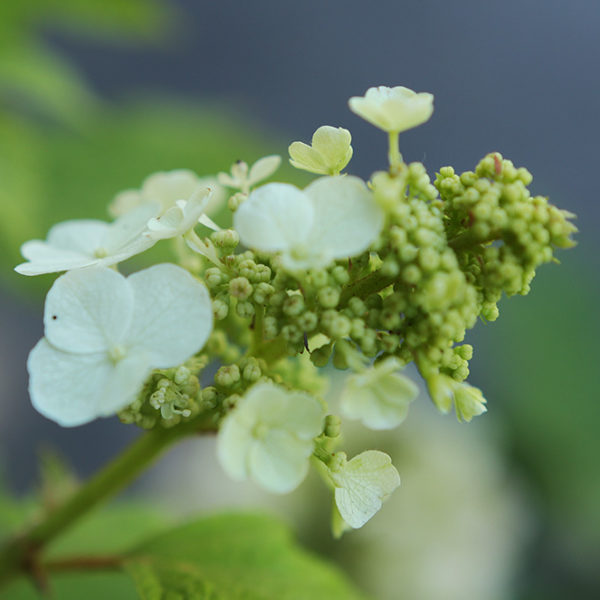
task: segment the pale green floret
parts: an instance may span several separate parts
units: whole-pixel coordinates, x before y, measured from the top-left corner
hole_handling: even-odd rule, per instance
[[[380,451],[370,450],[362,453],[347,461],[345,453],[338,453],[336,457],[340,460],[331,460],[329,467],[329,474],[335,486],[335,502],[340,513],[345,522],[353,528],[360,528],[379,511],[383,503],[400,484],[400,478],[388,455]]]
[[[336,128],[328,126],[322,126],[315,131],[312,138],[312,146],[299,142],[294,142],[289,146],[290,162],[296,168],[323,175],[337,175],[342,171],[351,159],[353,152],[351,144],[351,135],[349,131],[343,128]]]
[[[348,418],[358,420],[371,429],[377,430],[394,428],[404,421],[407,415],[409,404],[418,396],[418,388],[408,377],[396,373],[403,366],[397,358],[393,357],[381,362],[375,366],[348,377],[343,388],[341,398],[341,406],[342,414]]]
[[[290,391],[271,383],[257,383],[238,401],[236,407],[224,419],[217,438],[217,455],[221,464],[230,477],[238,481],[250,478],[263,488],[276,493],[289,493],[300,484],[308,472],[308,460],[314,449],[314,438],[323,431],[324,409],[318,400],[304,392]]]

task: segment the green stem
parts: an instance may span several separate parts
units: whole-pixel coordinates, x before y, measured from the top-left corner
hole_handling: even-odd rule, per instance
[[[389,132],[389,145],[388,158],[390,166],[390,175],[396,175],[400,171],[403,163],[402,155],[399,151],[399,132]]]
[[[210,427],[212,421],[204,415],[171,429],[158,428],[142,435],[120,455],[101,470],[79,489],[63,504],[27,530],[8,541],[0,550],[0,584],[6,583],[19,574],[31,572],[33,567],[39,564],[39,555],[42,549],[71,526],[81,517],[97,505],[117,493],[153,462],[166,448],[179,439]]]

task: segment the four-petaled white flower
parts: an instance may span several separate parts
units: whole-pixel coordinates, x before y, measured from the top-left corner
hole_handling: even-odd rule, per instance
[[[400,484],[400,477],[389,456],[381,451],[371,450],[362,453],[347,461],[345,453],[336,453],[330,467],[329,474],[335,486],[334,496],[337,507],[344,521],[353,528],[360,528],[381,508],[382,504]]]
[[[217,441],[217,454],[221,464],[230,477],[239,481],[249,478],[269,491],[277,493],[288,493],[300,484],[307,474],[309,462],[314,446],[314,438],[322,432],[324,413],[323,405],[315,398],[301,391],[289,391],[275,384],[266,382],[254,385],[222,422]]]
[[[218,182],[222,185],[239,190],[244,193],[248,193],[251,188],[261,181],[268,178],[278,169],[282,158],[278,155],[270,155],[257,160],[250,168],[246,162],[240,160],[233,164],[229,173],[220,172],[218,175]]]
[[[277,183],[266,184],[252,192],[234,214],[234,226],[246,246],[264,252],[281,252],[282,264],[289,271],[325,267],[336,259],[349,258],[367,250],[380,233],[384,220],[383,211],[374,200],[373,195],[361,179],[349,175],[319,178],[302,191],[291,184]]]
[[[444,413],[449,413],[453,402],[457,418],[460,422],[470,422],[473,417],[481,415],[487,411],[485,399],[480,389],[465,382],[458,382],[448,376],[441,374],[436,374],[427,378],[428,387],[432,400],[440,411]]]
[[[30,353],[27,365],[30,377],[29,390],[33,405],[40,413],[64,426],[80,425],[101,416],[111,415],[133,402],[152,369],[174,367],[186,361],[203,347],[212,329],[212,306],[206,287],[183,269],[172,264],[160,264],[134,274],[127,279],[112,269],[94,268],[72,271],[58,278],[47,295],[44,315],[45,335]]]
[[[143,235],[146,230],[148,221],[159,213],[158,204],[148,203],[119,218],[112,223],[95,220],[72,220],[57,224],[50,229],[46,241],[32,240],[23,244],[20,252],[29,261],[15,267],[16,272],[26,275],[36,275],[70,270],[93,266],[107,266],[114,265],[146,250],[155,244],[156,240]]]
[[[226,195],[224,188],[218,184],[216,177],[212,176],[200,177],[190,170],[186,169],[177,169],[175,170],[155,173],[149,176],[144,180],[140,189],[130,189],[119,193],[109,207],[109,211],[112,216],[117,217],[127,213],[141,205],[151,203],[158,204],[160,208],[159,215],[166,213],[169,209],[176,205],[177,201],[189,200],[198,189],[210,188],[212,193],[205,207],[206,214],[214,214],[223,203]]]
[[[341,127],[321,126],[313,133],[311,146],[299,141],[293,142],[289,147],[290,162],[294,167],[314,173],[326,175],[336,175],[340,173],[352,158],[353,152],[351,144],[351,135],[349,131]]]
[[[398,86],[391,88],[383,86],[368,88],[364,96],[360,97],[353,97],[349,99],[349,106],[352,111],[375,126],[389,133],[398,133],[415,127],[427,121],[433,113],[433,95],[429,93],[417,93],[403,86]]]
[[[359,373],[348,376],[344,385],[341,398],[341,410],[343,415],[351,419],[359,420],[366,426],[375,430],[391,429],[402,423],[407,416],[409,405],[418,395],[418,386],[405,376],[396,372],[403,367],[397,358],[391,357],[374,366]]]

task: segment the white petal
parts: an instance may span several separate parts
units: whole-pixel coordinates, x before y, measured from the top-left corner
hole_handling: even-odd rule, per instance
[[[350,375],[347,379],[342,392],[341,409],[343,415],[350,419],[360,420],[368,427],[375,430],[391,429],[403,422],[408,413],[409,405],[418,396],[418,388],[411,380],[404,376],[393,372],[378,374],[378,366],[363,374]]]
[[[280,183],[271,183],[254,190],[238,209],[234,215],[234,227],[237,231],[243,244],[249,247],[268,252],[273,252],[290,248],[305,243],[313,222],[314,210],[311,203],[304,193],[293,185]]]
[[[167,210],[174,205],[177,200],[187,200],[192,194],[198,184],[198,177],[193,171],[185,169],[178,169],[170,171],[154,173],[145,179],[142,186],[142,195],[146,201],[160,203],[163,212]]]
[[[43,415],[66,427],[81,425],[101,416],[113,414],[133,401],[149,372],[147,364],[139,357],[128,357],[114,366],[105,353],[73,354],[56,349],[43,338],[30,353],[27,365],[30,377],[29,391],[34,407]]]
[[[70,220],[55,225],[49,230],[47,238],[48,244],[56,248],[76,252],[94,257],[94,253],[96,249],[102,246],[103,239],[110,227],[108,223],[96,220]]]
[[[43,241],[36,240],[32,240],[23,244],[21,248],[22,255],[30,261],[22,263],[15,267],[15,271],[21,274],[30,276],[81,268],[93,265],[99,263],[98,259],[77,252],[59,249],[54,247]]]
[[[240,402],[237,411],[247,423],[254,422],[262,423],[271,428],[286,430],[299,439],[311,440],[322,432],[323,421],[325,410],[321,402],[309,394],[301,391],[291,391],[272,383],[262,382],[252,386]]]
[[[186,270],[171,264],[160,264],[132,275],[127,279],[133,290],[135,309],[130,329],[127,335],[126,343],[129,348],[140,348],[149,353],[152,366],[156,368],[166,368],[179,365],[199,351],[204,345],[212,329],[213,315],[210,297],[204,285],[195,279]]]
[[[314,173],[319,174],[328,174],[328,166],[319,152],[312,147],[302,142],[297,141],[290,144],[288,150],[290,157],[290,162],[294,167]]]
[[[270,155],[257,160],[252,166],[249,171],[247,179],[247,184],[250,188],[260,181],[269,177],[279,168],[281,161],[281,157],[278,155]]]
[[[285,431],[274,429],[269,432],[264,439],[256,442],[251,447],[249,457],[249,467],[252,479],[263,488],[275,493],[288,493],[297,487],[304,479],[308,471],[308,459],[312,453],[314,444],[311,440],[300,440]]]
[[[124,334],[130,323],[133,310],[133,293],[125,278],[114,270],[102,268],[89,268],[69,272],[57,279],[47,295],[44,314],[45,334],[50,343],[62,350],[70,352],[95,352],[108,350],[121,342]]]
[[[353,458],[336,473],[330,473],[336,486],[335,495],[336,503],[341,514],[345,521],[354,528],[362,527],[381,507],[382,503],[400,484],[400,478],[388,455],[382,452],[373,450],[364,452]]]
[[[220,231],[221,227],[218,225],[211,219],[205,214],[202,214],[199,219],[198,222],[208,228],[214,231]]]
[[[238,417],[237,413],[233,412],[225,417],[220,427],[217,439],[217,457],[222,467],[231,478],[237,481],[242,481],[248,478],[248,460],[249,452],[254,440],[250,426]]]
[[[306,188],[305,192],[310,198],[315,211],[314,222],[308,243],[309,247],[321,250],[323,254],[328,254],[335,258],[345,258],[357,255],[366,250],[378,236],[383,226],[384,215],[382,210],[375,201],[372,194],[362,180],[353,176],[336,176],[317,179]]]
[[[150,202],[142,205],[125,214],[109,225],[101,241],[101,247],[105,248],[108,254],[115,255],[122,253],[135,242],[140,239],[144,231],[149,220],[159,214],[160,206],[156,203]]]

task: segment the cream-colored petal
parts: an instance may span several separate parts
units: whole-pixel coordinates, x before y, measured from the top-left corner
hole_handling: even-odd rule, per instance
[[[269,155],[258,160],[253,164],[248,173],[247,178],[247,183],[248,187],[252,187],[257,183],[271,176],[279,167],[281,163],[281,157],[278,155]]]

